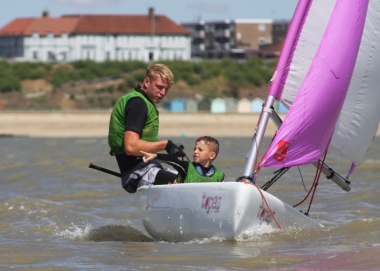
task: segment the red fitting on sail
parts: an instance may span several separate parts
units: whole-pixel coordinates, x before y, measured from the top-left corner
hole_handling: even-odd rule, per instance
[[[290,143],[284,140],[280,140],[277,146],[277,150],[272,158],[280,162],[282,162],[285,158],[287,154],[288,148],[289,150]]]

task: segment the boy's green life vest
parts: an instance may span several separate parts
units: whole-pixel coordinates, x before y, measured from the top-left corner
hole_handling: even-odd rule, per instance
[[[220,182],[224,179],[224,175],[220,170],[215,167],[214,166],[215,171],[213,175],[209,177],[200,175],[194,166],[194,162],[190,162],[189,165],[187,174],[185,180],[180,179],[182,178],[178,174],[178,182],[182,183],[186,183],[205,182]]]
[[[125,117],[125,107],[128,101],[132,98],[138,97],[142,98],[145,102],[148,109],[148,113],[144,128],[142,133],[141,138],[146,141],[153,142],[159,141],[158,134],[159,123],[158,112],[154,104],[149,101],[144,95],[132,88],[132,91],[118,99],[112,111],[109,126],[108,143],[110,147],[110,154],[112,155],[125,153],[124,148]]]

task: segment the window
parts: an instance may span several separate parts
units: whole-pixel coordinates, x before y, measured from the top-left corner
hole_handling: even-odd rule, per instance
[[[259,37],[259,41],[258,39],[259,45],[262,45],[266,44],[266,39],[263,37]]]
[[[57,60],[61,62],[66,61],[67,55],[67,53],[66,52],[62,52],[58,55]]]
[[[106,59],[109,60],[110,60],[110,52],[106,52]]]
[[[266,29],[266,25],[264,23],[260,23],[259,25],[258,23],[258,30],[261,31],[265,31]]]
[[[47,57],[48,60],[51,61],[55,60],[55,54],[53,52],[49,51]]]
[[[149,52],[149,61],[153,61],[154,60],[154,56],[153,52]]]
[[[38,59],[38,52],[37,51],[33,51],[33,59],[36,60]]]

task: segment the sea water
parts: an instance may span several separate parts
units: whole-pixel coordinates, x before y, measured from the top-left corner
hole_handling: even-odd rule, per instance
[[[376,138],[364,162],[351,176],[352,188],[350,192],[344,191],[334,183],[321,176],[310,210],[310,217],[324,225],[322,229],[307,230],[298,228],[282,230],[269,226],[252,229],[233,241],[228,241],[218,237],[181,243],[171,243],[153,240],[144,229],[141,221],[138,194],[129,194],[123,190],[117,177],[88,168],[90,162],[114,171],[118,171],[115,159],[108,154],[107,140],[103,138],[34,138],[20,137],[10,138],[2,137],[0,144],[0,270],[331,270],[380,270],[380,160],[380,139]],[[312,166],[291,169],[267,191],[294,206],[306,196],[314,180],[316,169]],[[225,172],[227,181],[233,181],[241,175],[244,168],[246,154],[252,138],[218,138],[221,146],[215,165]],[[348,171],[350,163],[331,148],[328,165],[344,176]],[[187,154],[191,158],[195,138],[171,138],[176,142],[184,143]],[[262,170],[257,184],[262,185],[273,176],[273,170]],[[310,197],[297,208],[304,212],[309,208]],[[266,138],[263,145],[269,145],[270,139]]]

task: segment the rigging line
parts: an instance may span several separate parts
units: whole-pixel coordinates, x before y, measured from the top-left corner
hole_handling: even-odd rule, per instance
[[[264,184],[261,188],[262,190],[266,191],[279,179],[289,170],[289,167],[285,167],[287,168],[282,168],[274,172],[276,175],[270,180]]]
[[[282,229],[281,225],[280,225],[275,216],[273,212],[270,208],[268,203],[267,203],[266,199],[261,190],[258,186],[254,185],[257,188],[261,195],[267,207],[269,212],[275,221],[279,229]]]
[[[304,182],[302,173],[299,166],[297,167],[299,171],[301,179],[301,181],[306,192],[308,192],[308,190],[307,190]]]
[[[257,188],[262,197],[262,198],[264,202],[267,207],[270,214],[276,223],[279,229],[282,229],[282,227],[277,220],[274,214],[273,213],[273,212],[269,206],[269,204],[267,202],[265,197],[260,188],[256,185],[250,182],[248,182],[244,181],[243,183],[252,185]]]
[[[306,213],[306,215],[308,215],[311,208],[311,207],[314,197],[318,184],[319,179],[322,172],[322,169],[325,159],[327,155],[327,149],[326,151],[323,160],[324,161],[320,161],[319,164],[316,176],[316,180],[313,191],[312,197],[310,201],[308,209]]]
[[[258,176],[261,170],[261,164],[263,160],[262,160],[266,155],[269,150],[269,148],[267,148],[260,160],[259,164],[255,170],[256,176]],[[277,133],[277,130],[272,139],[272,143],[273,141],[273,140],[275,137]]]
[[[299,202],[298,204],[292,206],[294,207],[294,208],[298,206],[304,202],[309,196],[311,192],[312,191],[314,186],[317,181],[318,181],[316,177],[315,177],[312,185],[307,194],[304,198],[304,199]],[[318,172],[318,168],[320,167],[319,165],[316,172],[316,176]],[[326,157],[327,152],[327,150],[325,155]],[[319,162],[321,161],[319,160],[318,160]],[[320,166],[320,163],[319,164]],[[320,173],[319,174],[320,176]]]

